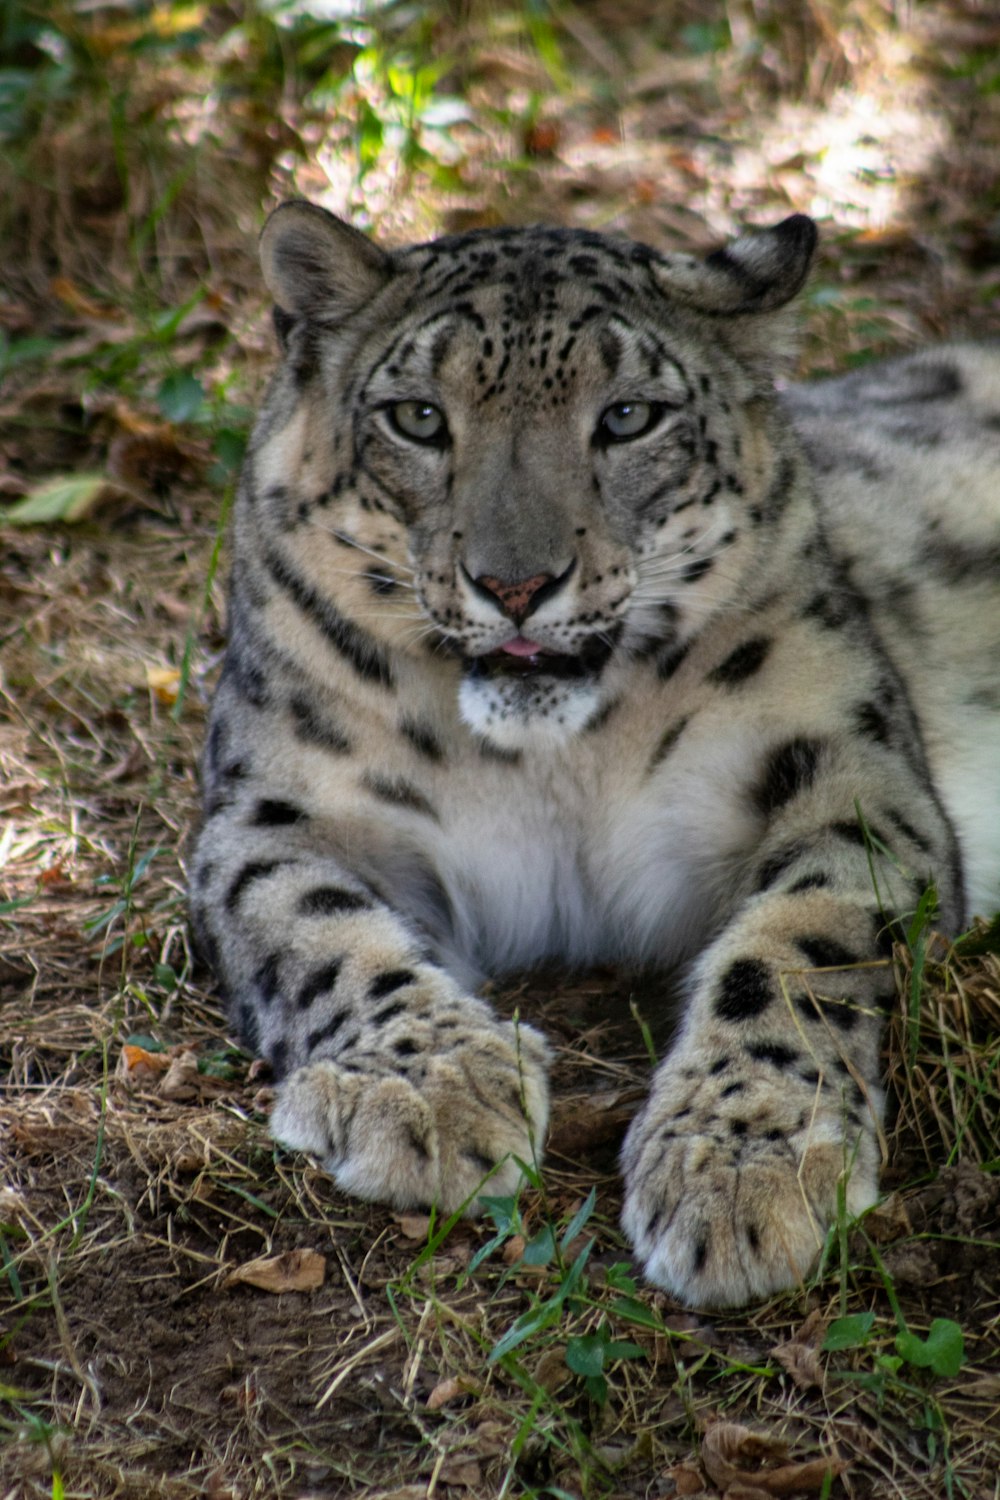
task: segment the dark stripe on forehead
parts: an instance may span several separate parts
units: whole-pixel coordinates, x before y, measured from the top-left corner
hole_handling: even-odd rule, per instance
[[[459,322],[471,323],[479,333],[487,327],[484,320],[468,300],[434,312],[415,325],[406,323],[399,331],[396,337],[371,368],[359,393],[359,399],[365,399],[374,381],[384,369],[393,374],[400,374],[400,368],[411,360],[419,348],[421,352],[428,350],[427,334],[438,325],[451,325],[443,328],[429,346],[430,363],[433,368],[439,339],[443,336],[450,341],[455,336]]]
[[[618,371],[624,352],[624,348],[621,338],[611,329],[606,327],[601,329],[598,338],[598,346],[607,375],[612,378]]]
[[[694,400],[696,393],[685,368],[651,328],[644,324],[640,326],[616,310],[609,316],[609,324],[612,329],[620,329],[633,336],[632,344],[638,356],[645,361],[651,376],[656,377],[662,374],[665,365],[675,373],[684,392],[683,401],[686,405]]]

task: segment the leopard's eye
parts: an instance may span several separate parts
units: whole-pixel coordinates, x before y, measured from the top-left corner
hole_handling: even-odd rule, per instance
[[[419,443],[441,447],[447,438],[447,426],[443,413],[433,404],[417,401],[407,401],[394,404],[388,410],[391,423],[401,435]]]
[[[602,415],[595,436],[596,441],[601,444],[628,442],[648,432],[656,425],[662,412],[662,406],[649,402],[636,400],[616,403],[608,407]]]

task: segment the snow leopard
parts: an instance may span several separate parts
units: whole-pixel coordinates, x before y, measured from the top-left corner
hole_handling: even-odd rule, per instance
[[[503,1019],[480,994],[484,982],[554,964],[683,974],[673,1036],[623,1144],[624,1228],[649,1279],[689,1306],[742,1305],[803,1284],[838,1213],[860,1214],[877,1200],[884,1104],[879,1047],[894,994],[892,950],[932,885],[944,931],[1000,906],[1000,350],[985,343],[937,346],[812,383],[788,384],[795,346],[793,299],[807,279],[818,230],[800,213],[701,256],[661,252],[622,236],[549,226],[484,229],[388,249],[315,204],[292,200],[272,213],[260,244],[281,355],[248,449],[235,513],[225,657],[203,752],[204,818],[192,859],[192,921],[243,1041],[271,1064],[277,1089],[270,1129],[283,1147],[313,1153],[342,1190],[391,1206],[476,1214],[481,1193],[511,1194],[545,1147],[551,1047],[529,1016]]]

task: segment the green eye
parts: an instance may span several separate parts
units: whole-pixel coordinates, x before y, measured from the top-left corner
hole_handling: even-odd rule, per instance
[[[656,424],[662,408],[651,403],[637,400],[617,403],[607,408],[602,415],[596,435],[597,442],[605,444],[628,441],[644,434]]]
[[[389,408],[389,414],[392,424],[400,434],[414,441],[428,445],[441,446],[447,438],[447,427],[443,413],[433,404],[416,401],[398,402]]]

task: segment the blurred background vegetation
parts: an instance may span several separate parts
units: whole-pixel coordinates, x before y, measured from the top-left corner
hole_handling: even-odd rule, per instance
[[[0,0],[0,500],[12,520],[84,514],[103,492],[96,478],[165,493],[179,480],[225,481],[237,465],[269,348],[253,250],[264,211],[289,194],[309,195],[388,238],[425,237],[444,229],[543,219],[624,231],[664,248],[711,246],[739,225],[805,210],[820,219],[826,252],[808,295],[810,368],[838,367],[941,334],[995,330],[1000,280],[1000,12],[975,0],[907,4],[900,0],[550,0],[241,0],[215,5],[192,0]],[[82,471],[89,481],[41,493],[38,482]]]

